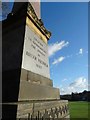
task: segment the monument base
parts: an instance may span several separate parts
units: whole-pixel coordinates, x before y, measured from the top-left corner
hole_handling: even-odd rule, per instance
[[[34,83],[36,84],[32,83],[31,83],[27,81],[23,80],[21,80],[20,85],[19,92],[19,96],[18,101],[22,101],[33,100],[48,100],[52,99],[50,100],[54,99],[58,99],[59,100],[60,99],[60,95],[59,90],[60,89],[49,86],[45,86],[40,84]]]
[[[68,101],[66,100],[48,100],[46,101],[36,101],[20,102],[18,103],[17,116],[17,118],[27,118],[29,119],[34,118],[38,119],[41,118],[41,120],[43,120],[47,118],[54,118],[52,119],[57,118],[64,118],[62,119],[67,118],[69,119],[70,118],[69,113]]]

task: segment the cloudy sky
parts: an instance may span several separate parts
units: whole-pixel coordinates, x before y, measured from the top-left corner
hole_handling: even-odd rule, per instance
[[[48,43],[49,47],[48,48],[49,59],[50,67],[50,74],[52,81],[53,79],[54,87],[60,88],[60,94],[68,94],[72,92],[80,92],[88,89],[88,3],[82,3],[76,2],[78,3],[64,2],[57,2],[59,3],[51,2],[52,3],[46,2],[42,2],[41,5],[41,13],[42,19],[47,29],[51,31],[52,35]]]

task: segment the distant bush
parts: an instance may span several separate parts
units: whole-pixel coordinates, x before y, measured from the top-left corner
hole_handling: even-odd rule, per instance
[[[72,91],[72,94],[67,94],[69,95],[65,94],[67,95],[61,95],[60,98],[64,100],[75,101],[90,101],[90,91],[87,91],[85,90],[81,93],[73,93]]]

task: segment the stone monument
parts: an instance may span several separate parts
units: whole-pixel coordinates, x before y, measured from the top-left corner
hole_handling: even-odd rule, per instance
[[[12,12],[8,15],[7,19],[2,22],[2,33],[3,37],[2,48],[2,57],[3,63],[2,67],[3,71],[2,82],[3,101],[2,112],[2,117],[5,118],[14,118],[12,119],[19,118],[27,118],[25,119],[34,118],[39,119],[39,118],[43,119],[50,118],[69,118],[69,114],[68,101],[64,101],[60,100],[60,96],[59,89],[53,87],[53,83],[51,79],[50,78],[49,68],[48,57],[48,46],[47,42],[50,38],[51,34],[45,27],[42,21],[37,14],[35,13],[37,13],[34,9],[33,4],[29,2],[23,3],[15,2],[14,5]]]

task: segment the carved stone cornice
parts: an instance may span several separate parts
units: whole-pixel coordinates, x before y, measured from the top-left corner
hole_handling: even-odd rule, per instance
[[[38,18],[30,2],[28,4],[28,8],[27,12],[28,16],[32,21],[38,28],[46,37],[49,41],[51,34],[51,32],[50,32],[45,28],[43,23],[41,19]]]

